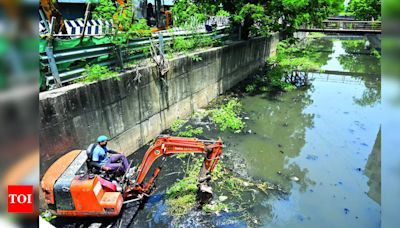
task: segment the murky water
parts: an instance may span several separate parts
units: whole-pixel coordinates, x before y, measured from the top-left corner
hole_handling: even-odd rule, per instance
[[[166,188],[182,177],[185,169],[182,162],[175,158],[171,158],[166,162],[158,180],[158,189],[148,200],[135,218],[132,227],[245,227],[249,226],[280,227],[380,227],[380,156],[380,67],[379,60],[367,52],[363,45],[349,45],[338,39],[325,38],[317,42],[322,46],[324,68],[328,73],[309,74],[313,80],[310,87],[276,95],[267,95],[245,96],[241,98],[246,119],[246,134],[222,133],[212,129],[205,131],[205,137],[212,138],[222,137],[227,146],[224,150],[224,160],[232,169],[238,169],[252,179],[266,181],[280,186],[289,193],[285,195],[256,193],[253,199],[246,195],[239,199],[228,198],[228,201],[246,201],[245,216],[243,210],[210,214],[195,209],[186,216],[178,219],[168,215],[164,196]],[[137,160],[143,155],[143,151],[133,156]]]

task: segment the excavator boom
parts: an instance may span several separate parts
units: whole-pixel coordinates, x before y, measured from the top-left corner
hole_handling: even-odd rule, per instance
[[[189,138],[166,136],[159,136],[151,147],[147,151],[138,169],[137,177],[134,186],[126,190],[126,198],[131,198],[136,195],[142,193],[149,194],[156,178],[161,169],[161,167],[156,168],[152,176],[147,183],[143,183],[151,167],[156,160],[161,157],[166,157],[174,154],[191,153],[201,153],[205,156],[198,180],[201,187],[209,178],[209,176],[217,163],[222,152],[222,141],[220,140],[215,141],[209,140],[202,140],[195,138]]]

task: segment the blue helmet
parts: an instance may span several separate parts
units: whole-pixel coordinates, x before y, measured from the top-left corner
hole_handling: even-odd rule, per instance
[[[108,139],[108,137],[104,135],[102,135],[98,137],[97,140],[98,144],[100,142],[107,141]]]

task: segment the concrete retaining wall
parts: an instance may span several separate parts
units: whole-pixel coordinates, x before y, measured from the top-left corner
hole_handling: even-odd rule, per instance
[[[278,39],[277,35],[270,38],[262,38],[240,42],[196,53],[203,60],[196,62],[189,56],[178,57],[170,61],[170,70],[167,75],[166,79],[168,86],[159,80],[157,70],[154,65],[143,68],[138,71],[143,75],[140,82],[134,81],[137,72],[129,72],[121,75],[121,80],[110,79],[88,84],[75,84],[40,94],[40,150],[43,168],[47,167],[46,163],[73,149],[85,148],[101,134],[107,135],[111,138],[110,147],[116,150],[122,151],[127,155],[132,153],[155,137],[163,130],[169,127],[172,122],[178,118],[184,118],[200,107],[204,107],[213,99],[242,80],[262,66],[266,57],[274,53]]]

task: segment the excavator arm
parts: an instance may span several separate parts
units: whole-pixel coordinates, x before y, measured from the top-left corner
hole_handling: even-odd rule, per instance
[[[205,155],[204,161],[200,171],[198,180],[200,189],[206,191],[210,191],[206,183],[210,179],[210,175],[218,161],[222,151],[222,142],[220,139],[216,141],[210,140],[202,140],[195,138],[189,138],[166,136],[161,136],[156,139],[154,144],[148,149],[138,169],[137,176],[134,185],[128,188],[125,192],[126,193],[125,198],[131,198],[141,193],[148,194],[151,190],[153,184],[161,169],[161,167],[156,168],[152,176],[146,184],[144,180],[153,164],[159,157],[166,157],[174,154],[189,153],[201,153]]]

